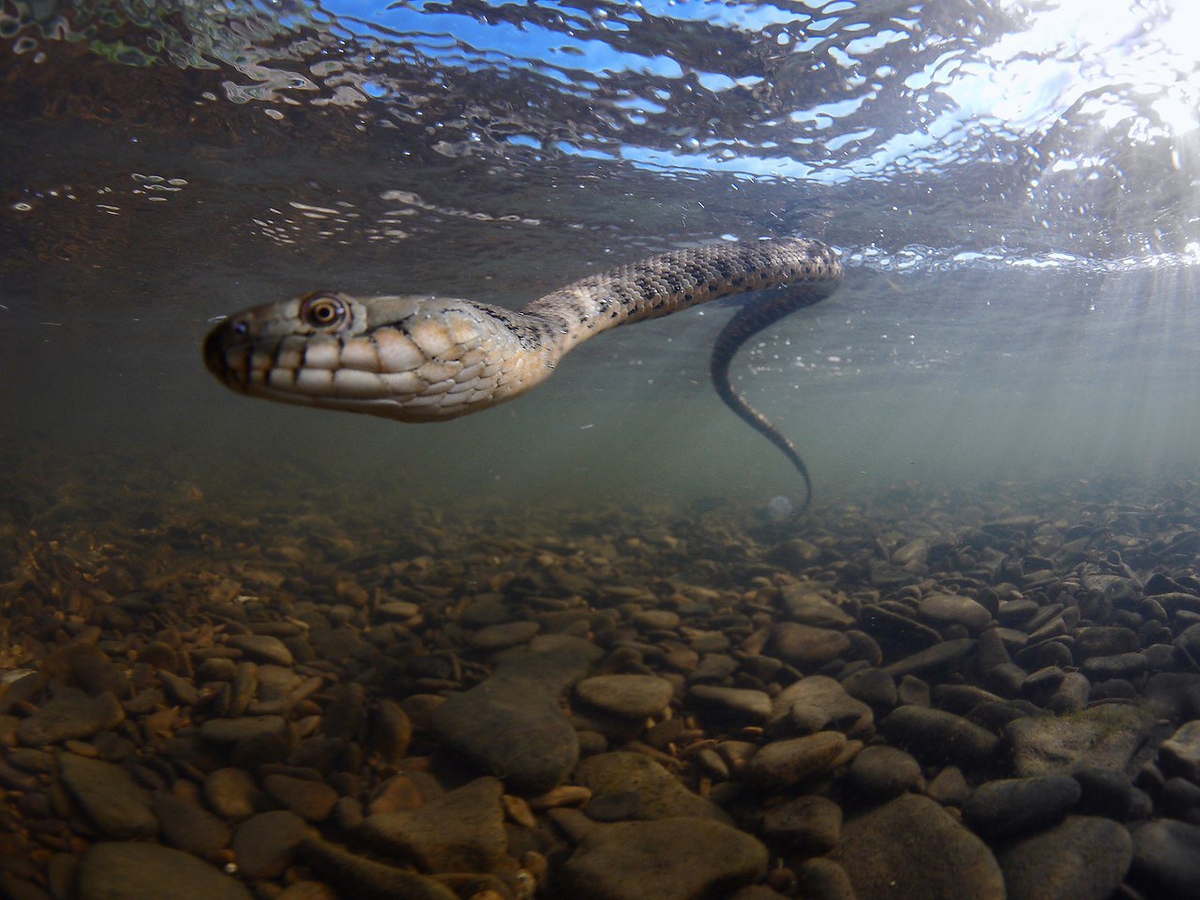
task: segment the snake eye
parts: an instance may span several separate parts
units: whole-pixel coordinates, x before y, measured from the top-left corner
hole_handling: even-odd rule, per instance
[[[332,329],[342,324],[346,318],[347,313],[345,305],[339,300],[329,296],[319,295],[305,300],[302,304],[300,310],[300,315],[304,322],[315,328],[326,329]]]

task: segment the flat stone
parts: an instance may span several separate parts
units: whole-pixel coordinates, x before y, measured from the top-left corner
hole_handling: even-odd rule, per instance
[[[260,790],[252,777],[241,769],[231,768],[221,768],[206,775],[204,786],[205,798],[209,806],[222,818],[236,822],[246,819],[258,812],[263,803],[264,794]]]
[[[482,650],[496,650],[508,648],[527,643],[535,637],[540,630],[540,625],[535,621],[516,621],[491,625],[479,629],[470,635],[468,643],[472,648]]]
[[[563,782],[580,755],[577,733],[558,702],[562,692],[584,674],[600,650],[586,641],[573,642],[565,635],[549,635],[531,642],[531,652],[506,659],[489,679],[463,693],[452,695],[434,709],[428,720],[431,733],[441,744],[486,772],[501,777],[512,790],[542,793]],[[542,652],[533,649],[540,646],[547,648]]]
[[[1082,793],[1080,783],[1068,775],[1047,775],[1036,777],[994,780],[981,785],[972,793],[963,808],[964,822],[979,834],[987,838],[1022,836],[1039,831],[1061,820],[1075,806]]]
[[[102,836],[117,839],[151,838],[158,832],[158,823],[149,807],[149,798],[124,768],[102,760],[86,758],[73,753],[63,752],[57,756],[61,779]]]
[[[625,751],[618,751],[594,755],[581,761],[576,770],[576,779],[596,796],[626,792],[634,792],[638,795],[637,814],[640,819],[655,819],[671,817],[705,817],[728,823],[730,818],[720,807],[690,791],[658,763],[644,754]]]
[[[165,843],[198,857],[213,860],[229,844],[232,832],[226,823],[198,804],[167,794],[155,796],[150,807],[158,823],[160,836]]]
[[[240,871],[244,877],[253,879],[275,877],[283,873],[290,863],[295,849],[308,831],[307,823],[299,815],[287,810],[273,810],[255,815],[240,824],[234,832],[232,843],[232,849]]]
[[[866,747],[857,754],[851,764],[849,774],[854,785],[866,796],[881,800],[886,800],[918,787],[922,779],[920,763],[908,753],[897,748],[879,745]]]
[[[268,635],[250,635],[234,635],[229,638],[229,645],[241,651],[248,658],[256,662],[269,663],[285,667],[293,665],[294,661],[292,653],[281,639]]]
[[[773,698],[770,724],[774,726],[789,715],[794,706],[804,706],[819,710],[823,716],[823,726],[843,731],[851,737],[864,738],[871,736],[874,729],[874,716],[870,707],[848,694],[843,686],[834,679],[826,676],[810,676],[801,679],[785,688]]]
[[[575,692],[580,699],[594,707],[623,717],[641,719],[661,714],[672,698],[673,686],[670,681],[656,676],[636,674],[613,674],[585,678],[576,685]]]
[[[940,624],[960,624],[972,631],[978,631],[988,626],[993,619],[986,608],[971,598],[953,594],[934,594],[921,601],[918,605],[918,614],[921,618]]]
[[[265,715],[236,718],[218,718],[206,720],[200,727],[199,734],[203,739],[222,744],[234,744],[242,741],[270,735],[281,735],[285,732],[287,724],[284,718],[278,715]]]
[[[1004,877],[991,852],[983,842],[949,815],[935,801],[913,794],[905,794],[843,823],[841,845],[829,856],[849,874],[857,896],[866,900],[922,900],[953,897],[957,900],[1006,900]]]
[[[790,619],[803,624],[822,628],[849,626],[854,622],[853,617],[836,605],[804,585],[791,584],[781,587],[781,599]]]
[[[1163,770],[1170,775],[1177,775],[1200,784],[1200,720],[1195,720],[1184,724],[1176,730],[1172,737],[1162,743],[1159,749]]]
[[[783,844],[791,851],[807,857],[823,855],[839,844],[842,819],[842,810],[836,803],[822,796],[810,795],[787,800],[769,808],[763,813],[761,829],[763,835]]]
[[[507,847],[503,808],[500,801],[504,786],[496,778],[486,777],[471,782],[413,809],[370,815],[363,822],[359,830],[363,839],[373,846],[412,862],[428,872],[488,872],[504,853]]]
[[[1064,821],[1052,828],[1006,845],[996,854],[1005,878],[1009,900],[1108,900],[1122,883],[1133,856],[1133,843],[1128,831],[1121,825],[1106,818],[1083,816],[1068,816]]]
[[[1081,797],[1075,808],[1075,812],[1082,815],[1101,815],[1123,823],[1129,815],[1133,800],[1133,786],[1131,780],[1122,772],[1096,767],[1084,767],[1073,770],[1071,776],[1081,785]]]
[[[150,843],[131,841],[93,844],[83,855],[78,868],[77,881],[77,900],[161,900],[166,897],[176,900],[252,900],[253,895],[240,882],[188,853]]]
[[[769,720],[772,713],[772,704],[770,696],[762,690],[726,687],[713,685],[696,684],[689,688],[687,697],[691,704],[713,716],[738,723],[761,724]]]
[[[763,790],[777,790],[789,787],[813,775],[826,770],[840,754],[846,745],[846,736],[839,732],[825,731],[812,735],[769,743],[760,748],[750,759],[745,768],[746,783]]]
[[[1011,721],[1004,729],[1004,738],[1010,748],[1016,774],[1023,776],[1051,774],[1068,774],[1078,767],[1098,767],[1123,771],[1149,734],[1154,722],[1154,716],[1143,708],[1120,704],[1103,704],[1063,716],[1029,716]]]
[[[1200,826],[1170,819],[1162,819],[1149,822],[1136,830],[1133,835],[1133,861],[1131,880],[1136,886],[1143,887],[1144,895],[1159,900],[1195,900],[1200,879]]]
[[[999,744],[999,737],[961,717],[945,711],[917,705],[906,705],[897,708],[884,720],[883,729],[886,735],[896,743],[909,750],[921,761],[950,763],[972,766],[981,766],[992,762]]]
[[[909,654],[938,644],[943,640],[938,631],[911,618],[876,605],[866,605],[859,614],[859,626],[891,652],[901,654]]]
[[[87,738],[101,731],[113,729],[125,719],[125,712],[118,698],[111,692],[103,692],[94,697],[82,692],[72,691],[51,699],[38,708],[33,714],[21,721],[16,730],[16,737],[19,742],[28,746],[37,746],[66,740]]]
[[[337,792],[331,787],[323,782],[299,778],[277,773],[266,775],[262,785],[269,794],[285,807],[311,822],[323,821],[329,816],[338,798]]]
[[[851,880],[842,866],[827,857],[818,857],[804,861],[795,871],[797,885],[801,891],[800,896],[808,900],[857,900]]]
[[[338,889],[338,896],[360,900],[453,900],[459,900],[458,895],[441,883],[429,877],[372,860],[350,852],[338,845],[309,835],[301,843],[295,852],[323,881]]]
[[[1079,663],[1092,657],[1113,655],[1134,652],[1140,649],[1141,641],[1137,633],[1131,629],[1118,626],[1091,626],[1077,630],[1073,647],[1073,656]]]
[[[420,606],[414,602],[399,600],[392,600],[377,605],[374,611],[375,617],[382,620],[401,621],[407,620],[420,613]]]
[[[914,653],[884,667],[884,671],[896,678],[914,674],[945,669],[966,658],[972,653],[977,642],[969,638],[960,638],[942,642]]]
[[[1093,656],[1084,661],[1081,667],[1082,672],[1087,678],[1098,681],[1116,678],[1132,679],[1149,670],[1149,661],[1143,653],[1139,651],[1107,656]]]
[[[799,668],[803,671],[817,669],[840,656],[850,648],[851,642],[842,632],[793,622],[779,622],[772,629],[769,645],[774,654],[786,662]]]
[[[867,704],[875,710],[890,710],[897,705],[897,688],[894,678],[880,668],[873,667],[857,671],[846,677],[841,683],[846,692],[852,697]]]
[[[729,826],[704,817],[677,817],[654,820],[597,825],[583,837],[559,872],[566,895],[575,900],[698,900],[712,896],[722,896],[763,876],[768,860],[768,850],[756,839]]]

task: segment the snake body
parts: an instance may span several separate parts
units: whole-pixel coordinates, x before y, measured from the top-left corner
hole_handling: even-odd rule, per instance
[[[807,498],[812,493],[806,468],[792,444],[731,386],[729,366],[738,349],[751,336],[794,310],[826,298],[839,285],[843,271],[835,254],[826,245],[805,238],[780,238],[750,242],[731,242],[671,252],[579,280],[514,310],[467,300],[425,296],[354,297],[343,293],[321,291],[247,310],[226,319],[211,331],[203,344],[207,367],[226,385],[240,392],[281,401],[368,413],[407,422],[437,421],[468,414],[516,397],[548,378],[564,355],[582,341],[616,326],[662,316],[727,295],[777,287],[758,301],[741,309],[722,331],[712,353],[711,374],[718,393],[731,409],[785,453],[804,478]]]

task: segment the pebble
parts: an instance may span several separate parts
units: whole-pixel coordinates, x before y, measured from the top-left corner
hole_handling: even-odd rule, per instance
[[[1160,745],[1159,751],[1163,770],[1168,774],[1177,775],[1200,784],[1200,719],[1185,723],[1179,727],[1171,737]]]
[[[836,803],[822,796],[812,795],[790,799],[771,807],[765,811],[762,817],[761,830],[763,835],[786,845],[787,849],[805,856],[820,856],[833,849],[839,843],[842,820],[842,810]]]
[[[1080,783],[1068,775],[1047,775],[1034,777],[994,780],[981,785],[973,792],[963,807],[963,821],[980,835],[989,839],[1024,835],[1039,831],[1061,820],[1077,804],[1082,792]]]
[[[511,790],[540,794],[563,782],[579,758],[579,744],[575,729],[559,705],[559,694],[585,673],[600,651],[593,645],[580,641],[588,650],[568,644],[541,654],[533,653],[510,658],[496,668],[491,677],[467,691],[451,696],[433,710],[429,724],[433,736],[443,745],[487,773],[502,777]]]
[[[230,827],[219,818],[195,803],[167,794],[161,794],[153,798],[150,808],[158,823],[159,833],[165,843],[201,858],[215,861],[220,851],[229,845],[232,833]]]
[[[954,714],[924,706],[904,705],[894,710],[883,722],[884,733],[893,741],[912,752],[919,760],[930,762],[953,763],[960,765],[979,767],[991,763],[996,755],[1000,740],[996,735]]]
[[[1128,817],[1133,801],[1133,784],[1122,772],[1096,767],[1082,767],[1074,770],[1071,775],[1081,786],[1081,797],[1075,808],[1076,812],[1083,815],[1095,815],[1104,816],[1122,823]]]
[[[358,831],[366,842],[383,851],[414,863],[424,870],[434,872],[487,872],[505,852],[507,845],[503,809],[500,800],[504,785],[496,778],[484,776],[413,809],[369,815]]]
[[[597,825],[585,835],[563,865],[559,875],[566,894],[574,900],[700,900],[713,895],[719,888],[724,894],[758,879],[767,871],[768,850],[753,837],[707,817],[674,817],[655,820]]]
[[[1148,736],[1154,722],[1153,715],[1145,709],[1121,704],[1103,704],[1066,716],[1029,716],[1011,721],[1004,729],[1004,738],[1010,749],[1016,774],[1023,776],[1051,774],[1067,774],[1079,767],[1096,767],[1122,771]]]
[[[1003,872],[1008,889],[1008,900],[1107,900],[1114,895],[1124,878],[1133,857],[1133,843],[1127,829],[1109,819],[1085,816],[1068,816],[1064,821],[1050,829],[1006,845],[997,852],[997,858]]]
[[[336,790],[322,782],[275,773],[266,776],[263,781],[263,786],[267,792],[286,808],[312,822],[318,822],[328,818],[338,798]]]
[[[852,616],[835,604],[803,584],[791,584],[781,587],[781,599],[789,617],[795,621],[806,625],[825,628],[838,628],[852,625],[854,621]]]
[[[268,878],[280,875],[289,866],[294,850],[308,832],[308,825],[302,817],[288,810],[275,810],[257,814],[238,825],[233,835],[232,848],[241,876],[252,879]]]
[[[1159,900],[1195,900],[1200,886],[1200,826],[1168,819],[1161,819],[1144,824],[1133,833],[1133,862],[1131,876],[1132,883],[1142,888],[1146,896]]]
[[[67,740],[88,738],[101,731],[114,728],[124,720],[125,713],[120,701],[110,692],[105,692],[93,697],[81,691],[69,691],[51,699],[41,706],[31,715],[21,721],[16,730],[16,739],[27,746],[38,746]]]
[[[953,594],[932,594],[918,604],[918,615],[922,618],[940,624],[952,623],[961,625],[972,631],[979,631],[991,624],[993,618],[986,608],[971,598]]]
[[[951,640],[943,641],[935,645],[919,651],[884,667],[884,671],[895,678],[922,673],[937,672],[948,668],[966,658],[973,650],[977,642],[969,638],[959,638]]]
[[[842,866],[825,856],[804,861],[796,870],[797,886],[801,892],[800,896],[808,900],[857,900],[850,877]]]
[[[252,900],[252,895],[240,882],[188,853],[156,844],[140,842],[101,843],[93,844],[83,855],[77,871],[77,900],[161,900],[166,897],[176,900]]]
[[[826,731],[807,736],[768,743],[759,749],[751,758],[745,768],[745,778],[747,783],[756,788],[770,791],[788,788],[813,775],[825,771],[838,757],[846,745],[846,736],[839,732]]]
[[[843,823],[841,845],[829,855],[848,873],[858,898],[887,898],[891,900],[930,900],[934,898],[954,898],[958,900],[1006,900],[1005,884],[999,865],[986,845],[949,815],[935,801],[913,794],[905,794]]]
[[[575,692],[580,699],[594,707],[619,716],[641,719],[659,715],[668,705],[673,694],[673,686],[670,681],[656,676],[635,674],[611,674],[585,678],[576,685]]]
[[[731,821],[727,813],[715,804],[690,791],[659,763],[643,754],[626,751],[616,751],[588,757],[580,762],[575,773],[576,779],[597,797],[608,794],[631,792],[638,796],[638,816],[644,819],[655,819],[671,817],[707,817],[726,823]]]
[[[517,646],[529,642],[542,629],[537,621],[515,621],[487,626],[474,632],[467,641],[473,649],[493,651]]]
[[[285,732],[288,722],[280,715],[266,715],[262,716],[239,718],[216,718],[207,720],[199,727],[200,738],[220,744],[235,744],[240,742],[263,737],[281,735]]]
[[[881,669],[873,667],[853,672],[840,683],[849,695],[869,705],[876,712],[885,712],[894,708],[897,703],[897,687],[893,677]]]
[[[216,814],[222,818],[236,822],[246,819],[258,812],[264,804],[264,796],[251,776],[239,768],[220,768],[205,776],[204,791],[206,801]]]
[[[295,853],[317,874],[339,890],[339,896],[363,900],[458,900],[458,895],[440,882],[430,877],[381,863],[353,853],[334,843],[310,836],[300,843]],[[287,900],[283,894],[275,900]]]
[[[158,822],[149,807],[149,798],[124,768],[102,760],[92,759],[63,751],[57,757],[61,780],[75,798],[89,819],[104,837],[119,839],[149,838],[158,832]]]
[[[843,730],[848,736],[862,738],[869,737],[874,731],[874,717],[870,707],[849,695],[841,684],[832,678],[825,676],[810,676],[801,679],[785,688],[773,698],[770,724],[776,725],[792,712],[793,707],[800,706],[818,710],[821,718],[820,724]]]
[[[897,748],[885,746],[867,746],[856,755],[849,768],[849,776],[855,787],[866,796],[879,800],[887,800],[920,786],[922,777],[920,764],[908,753]]]
[[[734,723],[761,724],[765,723],[770,719],[772,712],[772,702],[770,697],[765,691],[700,684],[694,684],[688,689],[687,698],[699,711],[720,720]]]
[[[793,622],[781,622],[772,627],[769,648],[782,660],[805,671],[816,669],[837,658],[847,651],[851,646],[849,638],[842,632]]]
[[[288,667],[294,664],[294,657],[284,642],[278,638],[267,635],[249,634],[245,635],[234,635],[229,638],[229,645],[239,650],[254,662],[269,663],[284,667]]]

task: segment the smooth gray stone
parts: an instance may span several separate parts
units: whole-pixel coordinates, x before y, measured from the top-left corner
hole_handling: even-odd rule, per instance
[[[977,642],[970,638],[959,638],[954,640],[944,641],[906,657],[884,667],[884,671],[896,678],[907,675],[945,668],[963,659],[972,652]]]
[[[102,692],[96,698],[79,691],[72,691],[49,700],[28,717],[21,720],[16,729],[16,736],[19,742],[28,746],[35,746],[59,742],[64,740],[88,738],[100,731],[113,728],[125,719],[124,708],[112,692]]]
[[[1069,815],[1061,824],[1005,846],[996,852],[1008,889],[1008,900],[1109,900],[1121,883],[1132,861],[1133,845],[1129,833],[1123,826],[1107,818]]]
[[[1075,806],[1081,795],[1081,785],[1068,775],[1047,775],[1036,777],[994,780],[981,785],[972,793],[963,807],[963,822],[985,838],[1020,836],[1039,831],[1059,821]]]
[[[125,769],[111,763],[62,751],[58,756],[60,778],[102,835],[109,838],[126,839],[146,838],[154,836],[158,830],[158,823],[149,807],[149,798]]]
[[[638,795],[637,814],[642,820],[674,817],[709,817],[728,824],[732,820],[719,806],[689,790],[659,763],[643,754],[626,751],[617,751],[588,757],[580,762],[576,771],[576,781],[591,790],[594,796],[623,792],[634,792]]]
[[[1050,774],[1067,774],[1079,767],[1099,767],[1123,771],[1149,734],[1154,722],[1154,716],[1143,708],[1120,704],[1104,704],[1062,717],[1046,716],[1031,716],[1011,721],[1004,729],[1004,738],[1010,749],[1016,774],[1023,776]]]
[[[275,877],[282,874],[291,862],[294,851],[309,830],[305,820],[297,814],[287,810],[275,810],[255,815],[240,824],[233,835],[232,848],[242,876],[253,879]]]
[[[598,825],[586,833],[562,867],[560,876],[568,896],[575,900],[689,900],[726,894],[738,886],[750,884],[766,873],[768,850],[753,837],[707,817],[684,817]]]
[[[78,900],[234,900],[252,900],[252,894],[240,882],[188,853],[150,843],[132,842],[96,843],[84,853],[79,865],[77,879]]]
[[[1145,895],[1156,900],[1195,900],[1200,886],[1200,827],[1177,820],[1163,819],[1150,822],[1139,828],[1133,834],[1134,856],[1131,880],[1136,886],[1144,886]]]
[[[367,817],[358,831],[366,842],[396,857],[414,862],[425,872],[488,872],[503,855],[507,847],[503,810],[501,806],[502,784],[496,778],[486,777],[475,780],[415,808],[374,814]]]
[[[905,794],[843,823],[841,845],[827,857],[841,865],[849,875],[859,900],[930,900],[934,898],[954,898],[958,900],[1005,900],[1006,894],[1002,873],[992,853],[982,841],[954,819],[937,802],[915,794]]]
[[[914,754],[920,761],[947,762],[963,765],[981,766],[990,763],[995,756],[999,741],[997,736],[963,718],[944,711],[922,706],[909,705],[898,707],[884,720],[883,730],[891,739]]]

